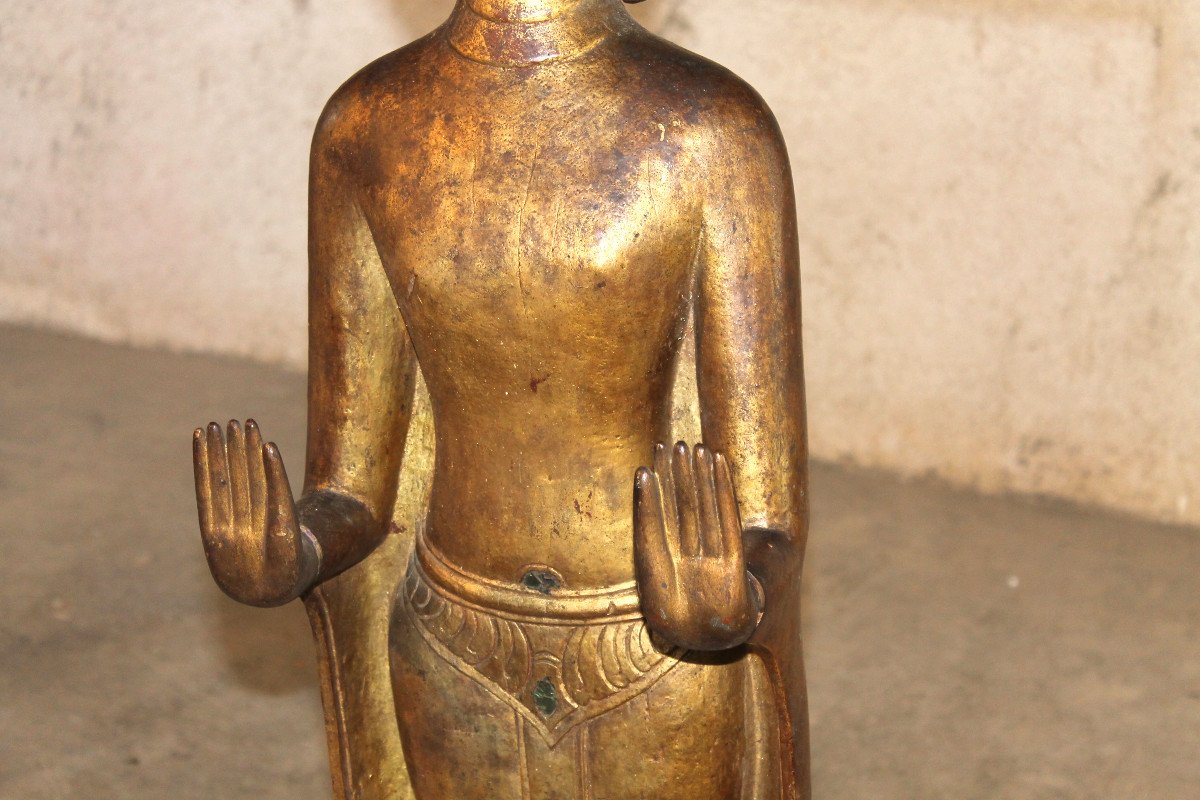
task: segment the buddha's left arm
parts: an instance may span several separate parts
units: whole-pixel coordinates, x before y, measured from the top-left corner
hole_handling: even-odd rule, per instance
[[[731,467],[740,510],[747,567],[764,588],[763,615],[750,641],[770,674],[780,717],[779,734],[784,763],[792,762],[784,793],[789,798],[808,797],[808,720],[800,626],[800,579],[808,525],[807,446],[796,210],[790,169],[782,136],[770,112],[759,100],[714,149],[712,174],[719,175],[707,199],[696,296],[697,366],[703,436],[708,447],[725,455]]]
[[[705,208],[696,297],[697,368],[704,442],[730,460],[743,526],[748,531],[769,531],[796,555],[803,551],[807,532],[807,452],[796,212],[791,175],[783,139],[771,114],[762,104],[743,113],[738,129],[722,137],[708,170],[722,179],[712,181]],[[752,569],[767,586],[773,564],[752,562]]]

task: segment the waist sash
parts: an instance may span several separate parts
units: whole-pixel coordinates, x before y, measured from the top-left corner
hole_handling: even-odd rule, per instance
[[[577,725],[620,706],[647,690],[678,664],[684,651],[662,643],[649,633],[639,609],[636,586],[632,583],[606,589],[575,591],[558,587],[541,591],[474,575],[453,564],[418,535],[400,599],[426,643],[448,663],[520,713],[552,745]]]

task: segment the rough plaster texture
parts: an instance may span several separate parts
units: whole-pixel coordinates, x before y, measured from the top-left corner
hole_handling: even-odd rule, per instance
[[[796,172],[806,285],[805,313],[814,452],[819,456],[942,478],[987,490],[1050,493],[1176,521],[1200,520],[1200,214],[1200,2],[1177,0],[656,0],[636,8],[649,25],[744,74],[774,106],[788,137]],[[300,365],[304,358],[306,158],[310,131],[325,97],[359,65],[434,26],[448,11],[451,0],[161,0],[20,0],[0,7],[0,124],[4,139],[0,185],[0,318],[63,327],[111,340],[245,354]]]

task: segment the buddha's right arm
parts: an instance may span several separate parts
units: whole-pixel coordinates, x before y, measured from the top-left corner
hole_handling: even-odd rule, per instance
[[[313,585],[333,577],[364,559],[383,541],[388,532],[413,401],[415,360],[402,318],[359,201],[357,182],[350,177],[357,152],[355,133],[367,127],[344,99],[345,89],[330,102],[318,126],[313,145],[310,181],[310,233],[308,442],[304,492],[297,505],[300,524],[312,534],[320,548],[320,566]]]

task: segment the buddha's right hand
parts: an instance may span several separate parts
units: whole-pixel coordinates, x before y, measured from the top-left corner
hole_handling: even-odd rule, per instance
[[[313,535],[301,526],[280,454],[274,443],[264,444],[257,423],[247,419],[244,431],[237,421],[230,421],[225,437],[217,422],[193,433],[193,457],[201,533],[210,570],[221,589],[233,599],[252,606],[269,607],[284,605],[310,588],[320,568],[319,548]]]

